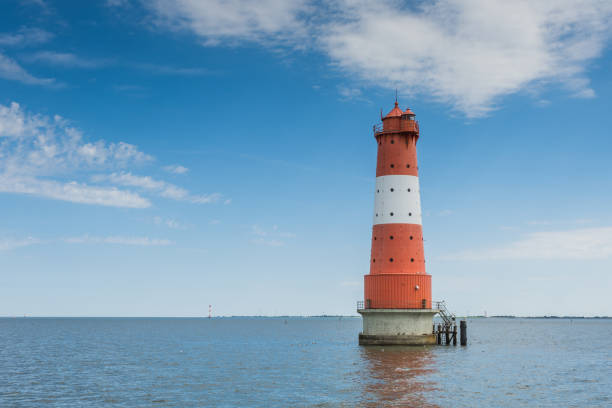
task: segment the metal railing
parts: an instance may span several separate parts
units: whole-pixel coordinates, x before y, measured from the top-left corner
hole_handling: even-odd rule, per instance
[[[370,298],[363,301],[361,300],[356,302],[357,310],[372,309],[370,308],[379,309],[391,309],[395,308],[406,309],[432,309],[432,304],[426,299],[415,301],[404,301],[399,305],[391,306],[379,303],[373,306],[372,306]]]
[[[450,325],[454,324],[455,320],[455,315],[448,310],[446,306],[445,301],[435,301],[437,302],[432,302],[435,309],[439,310],[439,314],[442,319],[446,325]]]
[[[419,132],[419,122],[415,120],[413,121],[402,121],[400,125],[400,129],[387,130],[385,131],[382,124],[377,124],[373,125],[373,132],[375,135],[387,132],[392,133],[396,133],[406,131],[414,131]]]

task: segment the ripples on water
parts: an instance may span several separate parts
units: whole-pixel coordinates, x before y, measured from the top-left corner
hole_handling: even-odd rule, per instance
[[[356,344],[361,325],[360,318],[293,318],[141,319],[84,318],[72,319],[0,318],[0,407],[160,406],[189,407],[284,407],[288,406],[353,407],[400,406],[404,407],[543,406],[612,407],[612,319],[476,319],[468,321],[469,347],[438,346],[421,348],[382,347],[360,347]]]

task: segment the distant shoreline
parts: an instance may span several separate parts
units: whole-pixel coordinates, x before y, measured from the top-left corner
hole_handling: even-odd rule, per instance
[[[28,319],[32,318],[37,319],[210,319],[206,316],[32,316],[28,315],[22,316],[6,316],[0,316],[0,319]],[[491,316],[475,315],[467,316],[456,316],[457,319],[552,319],[592,319],[612,319],[612,316],[558,316],[554,315],[532,316],[496,315]],[[213,316],[212,319],[225,319],[238,318],[261,319],[274,319],[301,318],[305,319],[310,318],[361,318],[357,315],[282,315],[276,316],[254,315],[232,315],[230,316]]]

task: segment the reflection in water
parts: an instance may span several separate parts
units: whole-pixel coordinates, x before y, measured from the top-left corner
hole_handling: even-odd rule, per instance
[[[366,369],[362,374],[370,379],[364,383],[363,398],[368,406],[430,407],[437,407],[437,405],[427,402],[425,395],[436,389],[434,383],[427,379],[428,375],[436,371],[435,357],[429,348],[403,347],[381,347],[372,346],[361,348],[361,355]]]

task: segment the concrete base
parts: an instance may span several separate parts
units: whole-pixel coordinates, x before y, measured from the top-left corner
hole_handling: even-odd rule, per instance
[[[439,312],[434,309],[361,309],[357,311],[362,315],[363,321],[363,331],[359,336],[359,345],[417,345],[436,344],[436,338],[433,332],[433,316]]]

